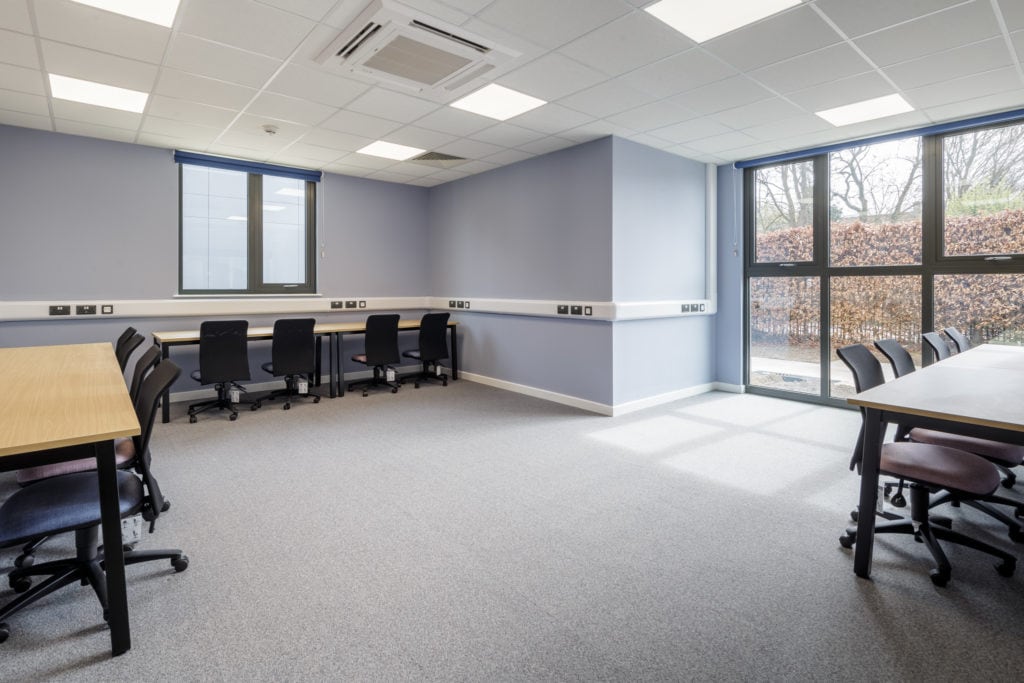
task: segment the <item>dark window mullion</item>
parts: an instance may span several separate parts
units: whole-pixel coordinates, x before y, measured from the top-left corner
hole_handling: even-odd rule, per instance
[[[263,280],[263,258],[262,251],[263,247],[262,230],[263,217],[262,204],[262,176],[257,174],[249,173],[248,179],[248,287],[250,291],[260,291],[264,289]]]

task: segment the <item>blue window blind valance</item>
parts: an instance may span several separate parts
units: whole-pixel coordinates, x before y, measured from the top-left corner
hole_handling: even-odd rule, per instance
[[[925,127],[829,145],[754,159],[734,162],[734,167],[738,169],[785,162],[840,150],[915,136],[926,136],[954,132],[971,128],[1015,121],[1024,120],[1024,109],[1017,109],[958,121],[936,124]]]
[[[235,171],[283,177],[315,182],[321,182],[323,172],[229,158],[175,150],[173,159],[176,163],[197,165]]]

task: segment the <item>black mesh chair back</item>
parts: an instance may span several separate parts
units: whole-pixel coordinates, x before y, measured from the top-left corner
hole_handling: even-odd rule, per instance
[[[131,355],[143,342],[145,338],[140,334],[134,333],[126,341],[118,343],[115,347],[115,354],[121,370],[123,372]]]
[[[437,313],[427,313],[422,317],[419,335],[419,358],[426,363],[449,358],[447,339],[447,327],[450,315],[447,311]]]
[[[157,364],[160,359],[160,348],[154,345],[148,348],[136,362],[131,382],[129,386],[129,395],[133,402],[137,400],[140,388],[143,380],[150,370]]]
[[[151,460],[149,446],[160,398],[178,378],[181,372],[180,368],[171,361],[164,360],[142,381],[135,407],[140,426],[140,434],[133,437],[136,455],[135,469],[142,477],[149,494],[152,510],[144,510],[144,515],[150,523],[165,509],[163,496],[150,468]]]
[[[841,361],[850,369],[854,380],[855,388],[858,393],[880,385],[885,382],[881,364],[875,356],[864,346],[859,343],[836,349],[836,352]],[[859,468],[862,456],[864,429],[862,424],[850,463],[850,469]],[[859,408],[863,418],[865,413],[864,408]]]
[[[888,359],[893,370],[894,376],[898,378],[915,371],[915,365],[913,359],[908,351],[895,339],[886,339],[884,340],[878,340],[874,342],[875,347]]]
[[[950,357],[951,353],[948,345],[937,332],[928,332],[921,335],[923,339],[932,351],[936,359],[941,361]]]
[[[316,346],[314,333],[315,319],[311,318],[302,319],[283,319],[275,321],[273,332],[271,372],[276,376],[309,374],[314,372],[316,368],[315,350]]]
[[[398,324],[401,317],[397,314],[377,314],[368,316],[366,321],[365,346],[366,364],[372,366],[383,366],[397,364],[400,359],[398,343]]]
[[[226,321],[203,321],[200,330],[200,377],[203,384],[249,380],[250,374],[247,347],[248,320],[228,320]]]
[[[943,330],[948,337],[953,341],[957,349],[957,353],[961,353],[967,351],[971,346],[970,341],[967,336],[962,333],[955,327],[948,327]]]
[[[117,340],[115,344],[115,349],[126,343],[130,339],[135,335],[137,331],[135,327],[129,326],[122,333]]]

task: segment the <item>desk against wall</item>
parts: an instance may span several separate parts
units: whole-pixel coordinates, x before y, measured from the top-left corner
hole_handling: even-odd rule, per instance
[[[344,395],[344,375],[341,357],[344,334],[364,334],[366,328],[365,321],[354,322],[316,323],[313,333],[319,337],[327,336],[329,340],[329,394],[331,398]],[[199,330],[153,332],[153,341],[161,350],[161,358],[169,359],[171,347],[199,344]],[[448,321],[451,376],[453,380],[458,379],[458,357],[456,327],[458,322]],[[273,326],[249,327],[248,340],[273,339]],[[418,318],[399,321],[399,330],[418,330],[422,324]],[[162,422],[169,423],[169,392],[162,398]],[[320,355],[318,351],[317,357],[319,368]]]

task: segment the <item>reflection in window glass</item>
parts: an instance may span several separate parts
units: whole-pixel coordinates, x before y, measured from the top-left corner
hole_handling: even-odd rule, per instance
[[[834,266],[871,266],[921,264],[922,150],[920,137],[905,139],[847,149],[830,154],[830,263]]]
[[[921,366],[921,276],[887,276],[854,276],[832,277],[830,281],[830,309],[831,315],[830,334],[830,396],[840,398],[852,396],[855,392],[852,374],[835,354],[835,349],[852,344],[863,344],[874,352],[881,362],[887,379],[892,377],[890,364],[882,354],[876,352],[873,341],[883,339],[895,339],[909,350],[917,366]]]
[[[762,168],[755,171],[754,186],[756,203],[754,208],[755,234],[755,258],[758,263],[777,262],[805,262],[813,260],[813,237],[812,232],[814,183],[813,164],[810,160]]]
[[[942,140],[943,158],[944,254],[950,256],[1013,254],[1024,253],[1024,124],[985,129],[947,137]]]
[[[274,284],[304,283],[306,275],[305,181],[294,179],[263,175],[263,282]]]
[[[815,395],[820,395],[820,333],[819,280],[815,277],[754,277],[749,279],[750,301],[750,317],[749,380],[752,385]]]
[[[245,290],[247,286],[247,173],[190,165],[182,165],[182,289],[187,290]]]
[[[960,274],[936,275],[934,279],[935,329],[940,330],[946,327],[955,327],[967,336],[973,344],[980,344],[998,337],[1009,342],[1024,343],[1024,310],[1019,293],[1024,291],[1024,273],[1007,274]]]

